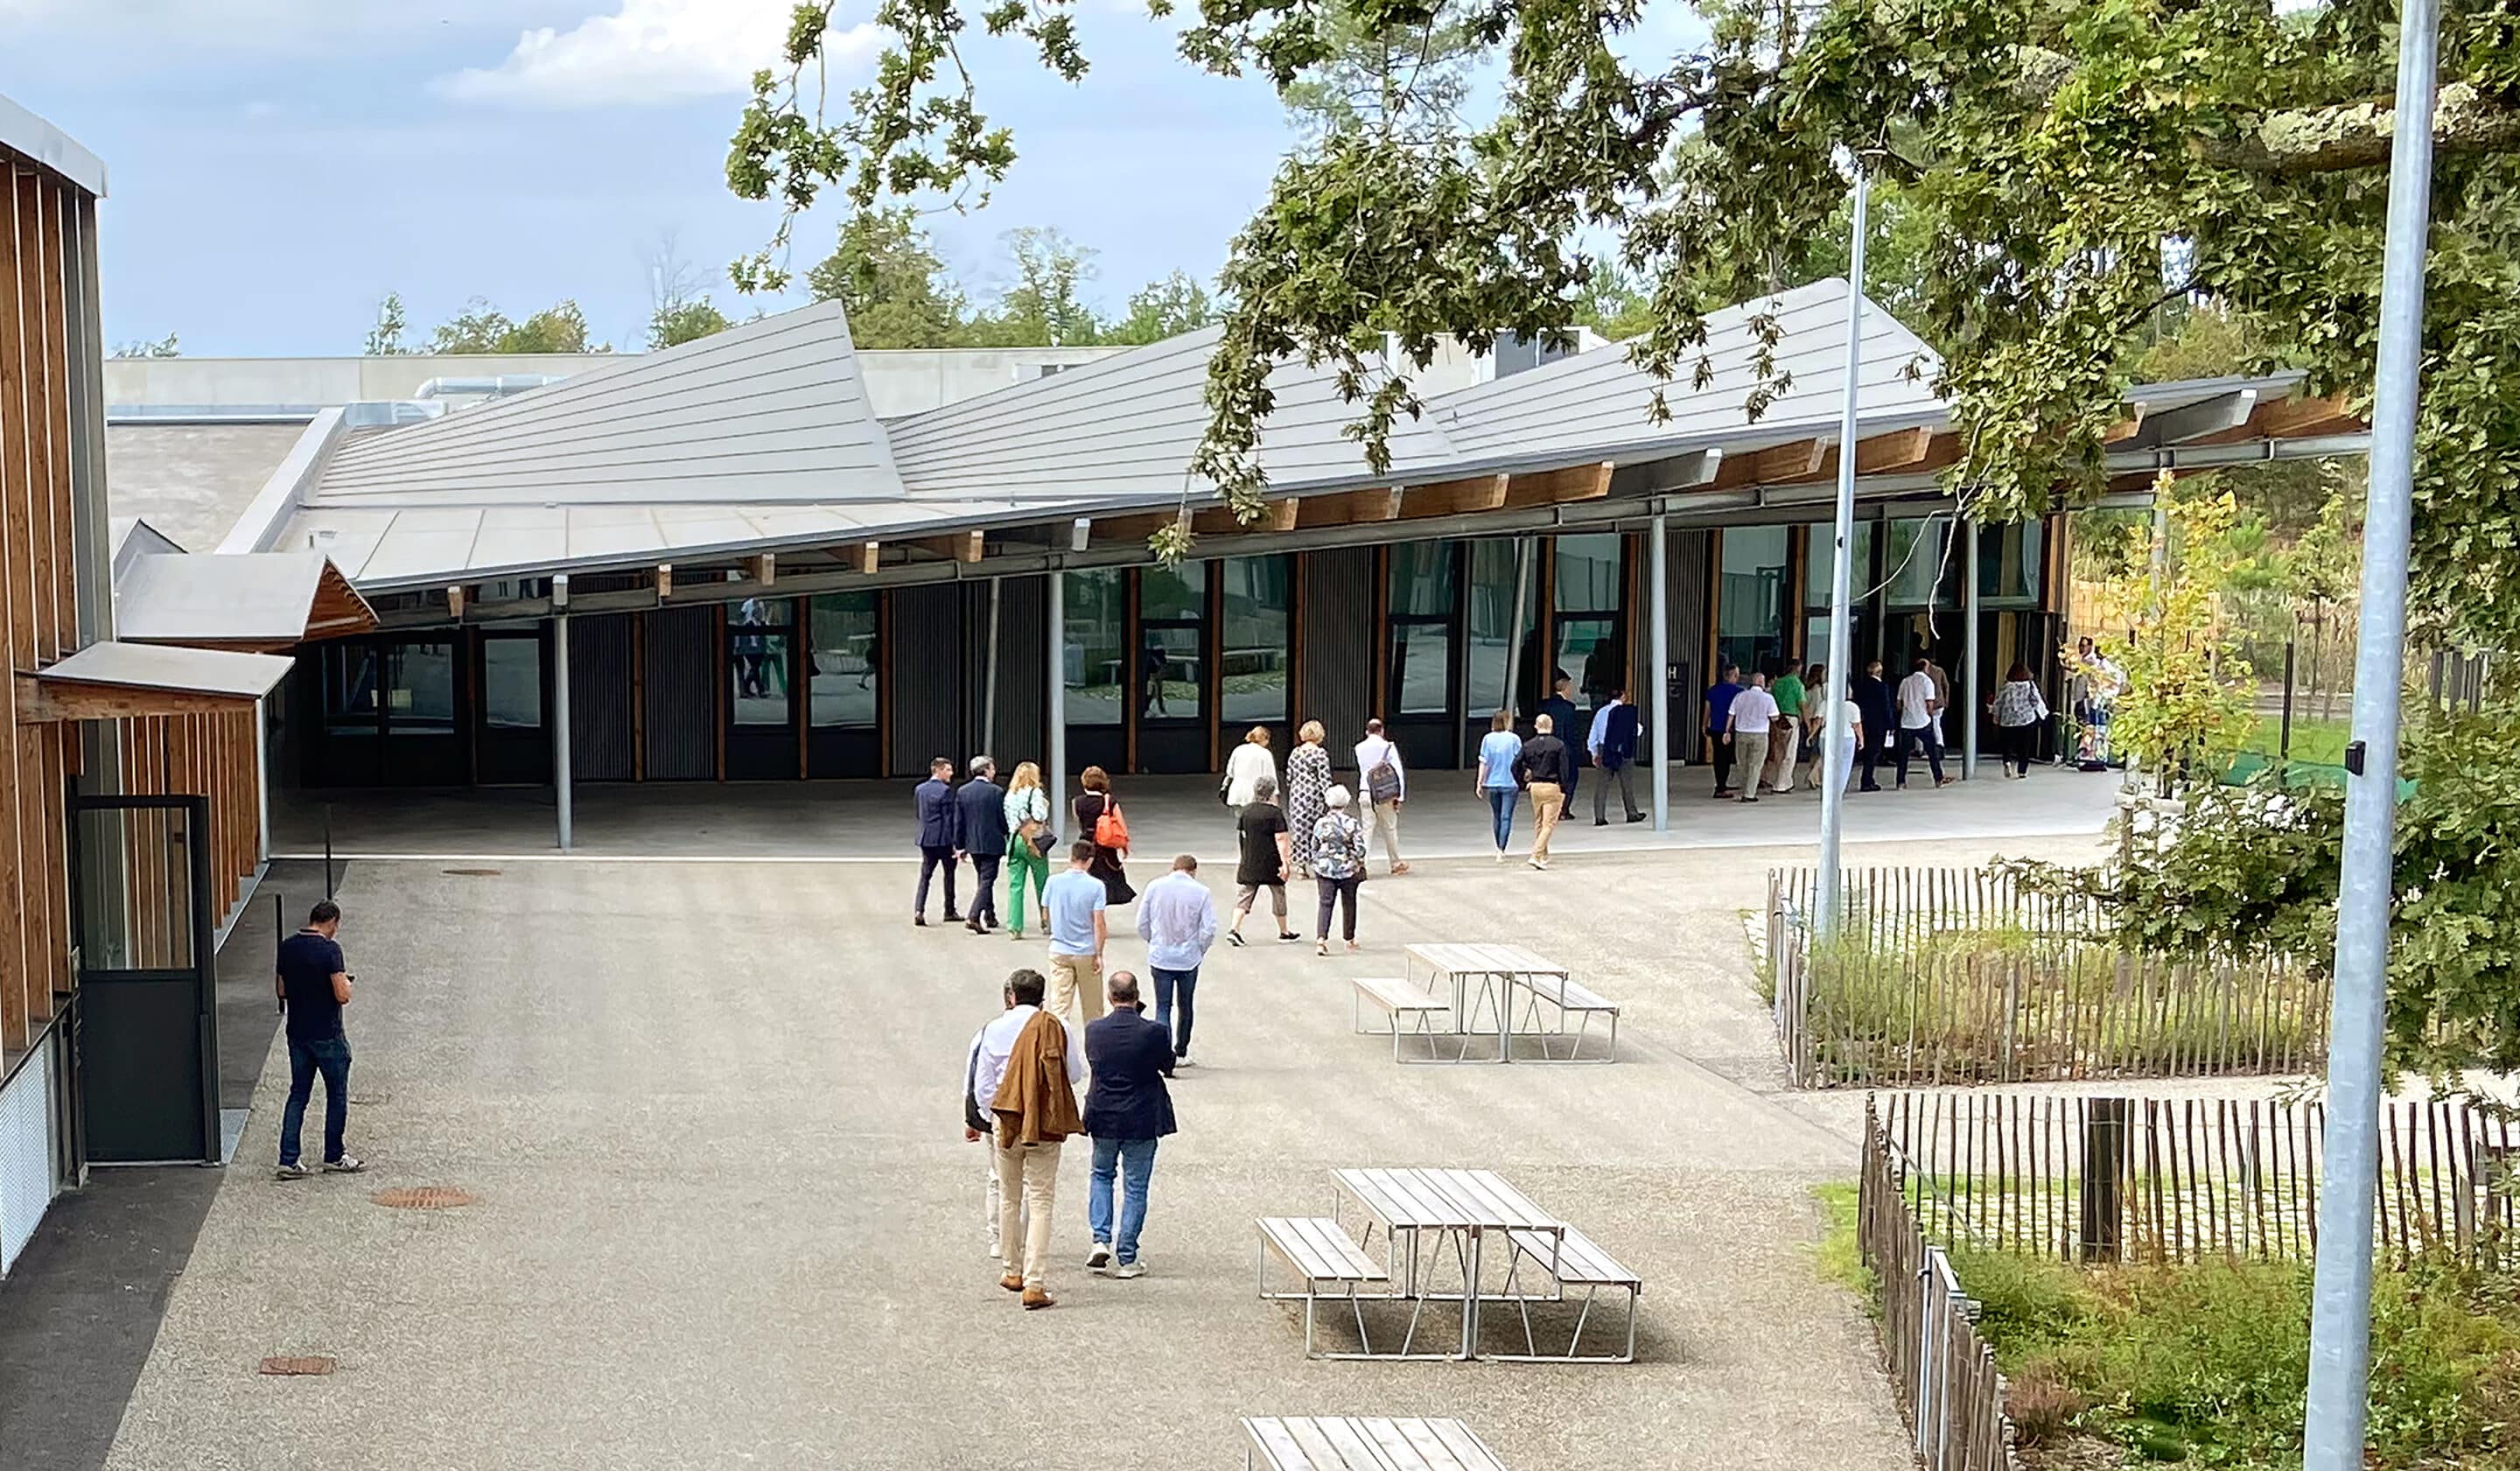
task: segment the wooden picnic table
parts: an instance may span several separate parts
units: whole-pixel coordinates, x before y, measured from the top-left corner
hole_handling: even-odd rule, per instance
[[[1415,979],[1415,966],[1421,961],[1437,976],[1450,976],[1454,989],[1453,1027],[1458,1034],[1471,1031],[1475,1012],[1467,1003],[1472,983],[1494,1007],[1499,1045],[1497,1062],[1509,1062],[1513,987],[1520,985],[1562,1001],[1570,975],[1569,969],[1519,946],[1486,943],[1440,942],[1409,945],[1410,979]]]
[[[1252,1466],[1254,1450],[1268,1471],[1505,1471],[1502,1463],[1477,1436],[1458,1419],[1324,1416],[1320,1417],[1247,1417],[1240,1421],[1252,1445],[1246,1452],[1246,1467]]]
[[[1484,1241],[1492,1233],[1529,1232],[1551,1241],[1550,1268],[1555,1269],[1555,1244],[1564,1240],[1565,1225],[1493,1171],[1438,1168],[1359,1168],[1334,1171],[1338,1189],[1384,1226],[1392,1244],[1405,1232],[1411,1237],[1405,1264],[1394,1264],[1401,1271],[1402,1295],[1423,1300],[1437,1296],[1420,1284],[1418,1269],[1422,1237],[1435,1236],[1438,1251],[1449,1240],[1462,1269],[1462,1360],[1477,1358]]]

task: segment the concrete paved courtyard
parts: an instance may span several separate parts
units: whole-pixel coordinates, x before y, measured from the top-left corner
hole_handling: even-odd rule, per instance
[[[1184,1131],[1161,1150],[1141,1281],[1107,1281],[1083,1271],[1086,1160],[1072,1147],[1061,1171],[1050,1314],[1019,1313],[983,1257],[979,1146],[962,1142],[955,1097],[966,1042],[1036,946],[903,922],[910,865],[524,863],[480,874],[424,862],[351,864],[341,893],[355,972],[352,1147],[376,1161],[372,1175],[277,1184],[267,1174],[287,1066],[266,1066],[245,1150],[218,1191],[107,1462],[122,1471],[367,1468],[390,1462],[490,1468],[1238,1466],[1239,1413],[1459,1414],[1517,1468],[1904,1468],[1911,1460],[1863,1310],[1811,1265],[1822,1220],[1811,1187],[1853,1175],[1850,1103],[1786,1094],[1740,936],[1769,862],[1804,854],[1733,851],[1570,858],[1550,873],[1455,861],[1365,886],[1363,958],[1317,959],[1297,945],[1216,951],[1202,984],[1197,1067],[1173,1089]],[[1492,1166],[1642,1271],[1647,1282],[1636,1366],[1306,1362],[1297,1314],[1253,1298],[1254,1217],[1321,1210],[1333,1167],[1363,1163]],[[1629,1006],[1616,1067],[1395,1067],[1384,1043],[1349,1035],[1349,976],[1395,971],[1407,941],[1509,938],[1545,950]],[[374,1189],[460,1185],[479,1203],[435,1214],[378,1207]],[[1851,862],[1928,862],[1984,856],[1985,842],[1853,849]],[[260,1378],[264,1355],[338,1356],[331,1378]],[[1115,964],[1143,959],[1135,935],[1113,946]]]

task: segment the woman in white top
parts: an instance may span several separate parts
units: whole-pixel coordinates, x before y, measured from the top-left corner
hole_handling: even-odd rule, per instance
[[[1272,736],[1266,726],[1255,726],[1248,731],[1243,742],[1237,746],[1227,760],[1220,789],[1221,801],[1238,815],[1254,800],[1257,784],[1264,780],[1276,784],[1278,774],[1271,750]]]
[[[1023,939],[1027,880],[1035,898],[1034,910],[1045,916],[1042,928],[1048,929],[1043,894],[1049,875],[1049,861],[1033,837],[1046,832],[1051,814],[1039,765],[1025,761],[1014,768],[1002,805],[1008,830],[1007,861],[1011,913],[1008,930],[1012,939]]]
[[[2050,714],[2026,663],[2016,662],[2009,668],[2005,683],[1989,702],[1990,713],[1999,731],[2003,775],[2007,779],[2026,779],[2035,752],[2039,731]]]

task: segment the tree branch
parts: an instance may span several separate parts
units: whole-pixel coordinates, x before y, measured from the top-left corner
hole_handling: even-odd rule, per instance
[[[2389,161],[2395,130],[2394,103],[2387,98],[2321,109],[2291,110],[2265,114],[2255,128],[2232,140],[2200,145],[2198,156],[2219,165],[2280,175],[2304,175],[2379,166]],[[2454,80],[2440,89],[2432,121],[2436,152],[2446,154],[2498,153],[2520,149],[2520,109],[2484,97],[2472,83]]]

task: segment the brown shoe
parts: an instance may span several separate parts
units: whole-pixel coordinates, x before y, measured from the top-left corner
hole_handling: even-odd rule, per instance
[[[1403,874],[1411,871],[1411,865],[1405,862],[1390,866],[1389,872],[1394,875]]]
[[[1000,1286],[1006,1290],[1019,1292],[1023,1290],[1024,1283],[1020,1273],[1012,1272],[1008,1272],[1001,1277]]]
[[[1021,1306],[1026,1311],[1033,1311],[1055,1307],[1055,1300],[1045,1289],[1038,1287],[1027,1287],[1022,1291]]]

